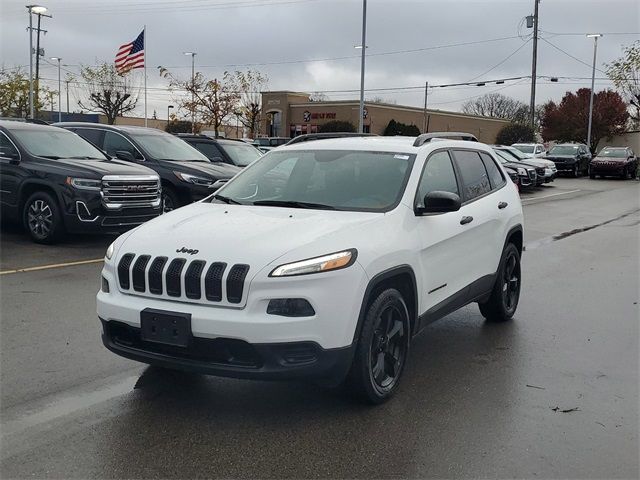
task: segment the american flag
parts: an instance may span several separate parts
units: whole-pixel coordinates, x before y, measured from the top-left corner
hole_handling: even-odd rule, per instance
[[[145,55],[144,46],[144,37],[145,31],[143,30],[134,41],[120,46],[115,58],[115,66],[118,73],[122,75],[133,69],[144,68]]]

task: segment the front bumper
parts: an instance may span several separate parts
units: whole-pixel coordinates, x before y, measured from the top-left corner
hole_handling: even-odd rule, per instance
[[[554,161],[556,168],[558,172],[572,172],[578,163],[575,161],[568,162],[564,162]]]
[[[270,380],[308,378],[321,379],[337,384],[346,376],[351,364],[354,351],[353,346],[331,349],[324,349],[314,342],[300,342],[261,344],[250,344],[241,340],[229,338],[218,338],[212,339],[193,337],[188,347],[179,347],[144,341],[140,335],[140,329],[120,322],[112,321],[107,322],[101,319],[103,329],[102,340],[105,347],[114,353],[129,359],[153,365],[212,375],[237,378]]]
[[[610,175],[621,175],[624,171],[626,164],[618,163],[620,164],[614,164],[590,163],[590,173],[603,176]]]
[[[103,208],[91,209],[82,202],[77,202],[75,212],[71,214],[64,214],[64,222],[66,230],[71,233],[122,233],[160,215],[162,211],[161,207],[153,208],[141,208],[123,209],[119,211],[109,212],[104,210]]]

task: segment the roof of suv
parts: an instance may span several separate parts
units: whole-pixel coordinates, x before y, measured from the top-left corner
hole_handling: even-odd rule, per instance
[[[426,143],[420,146],[413,146],[416,141],[416,137],[402,136],[367,136],[363,137],[348,137],[316,140],[312,142],[303,142],[291,145],[284,145],[277,150],[291,149],[300,150],[312,150],[319,149],[336,150],[340,149],[345,150],[366,150],[384,152],[418,153],[421,148],[436,145],[441,146],[444,141],[446,146],[472,147],[486,146],[482,143],[470,141],[443,139],[433,143]]]
[[[59,122],[52,125],[65,128],[68,127],[98,128],[106,130],[121,131],[133,133],[163,134],[167,133],[161,130],[149,127],[124,125],[111,125],[88,122]]]
[[[41,124],[29,122],[24,122],[8,120],[0,120],[0,126],[5,128],[8,130],[21,130],[48,129],[50,130],[57,129],[57,127],[51,125]]]

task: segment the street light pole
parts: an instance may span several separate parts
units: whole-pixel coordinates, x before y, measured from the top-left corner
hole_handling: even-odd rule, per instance
[[[590,95],[589,111],[588,124],[587,141],[587,145],[591,150],[591,143],[592,121],[593,112],[594,90],[595,78],[596,62],[597,50],[598,38],[602,37],[602,34],[588,34],[587,37],[595,39],[594,40],[593,65],[592,70],[591,88]]]
[[[532,69],[531,86],[530,109],[530,124],[532,128],[535,128],[535,102],[536,92],[537,70],[537,48],[538,38],[539,16],[539,4],[540,0],[534,0],[535,4],[533,22],[533,48]]]
[[[51,57],[51,60],[56,60],[58,65],[58,122],[62,121],[61,95],[61,58],[59,57]]]
[[[190,55],[192,60],[192,105],[191,112],[192,134],[195,134],[195,58],[196,52],[184,52],[184,55]]]
[[[367,0],[363,0],[363,7],[362,30],[362,41],[360,47],[362,49],[361,56],[361,78],[360,93],[359,116],[359,122],[358,133],[364,133],[364,94],[365,72],[366,39],[366,20]]]

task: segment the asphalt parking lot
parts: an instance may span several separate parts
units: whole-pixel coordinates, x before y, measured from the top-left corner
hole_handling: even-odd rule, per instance
[[[409,364],[396,398],[379,407],[365,407],[335,391],[302,383],[267,383],[168,373],[114,356],[101,345],[95,307],[102,257],[112,237],[77,237],[55,247],[36,246],[16,227],[4,225],[1,235],[0,411],[1,447],[0,474],[6,478],[104,478],[108,477],[185,478],[215,477],[308,478],[456,477],[639,478],[638,412],[640,184],[633,181],[560,178],[548,186],[523,194],[526,251],[523,257],[523,292],[515,321],[501,325],[486,324],[473,304],[432,325],[413,343]]]

